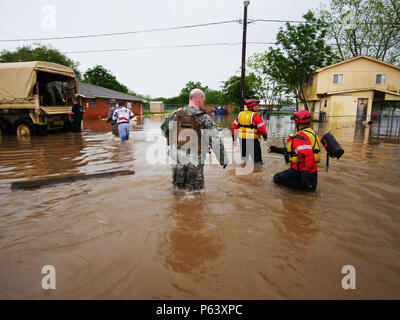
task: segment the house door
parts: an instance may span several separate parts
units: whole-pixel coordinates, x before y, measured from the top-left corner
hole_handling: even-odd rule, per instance
[[[359,99],[358,100],[357,111],[356,120],[359,121],[365,121],[366,119],[367,114],[368,98],[361,98]]]

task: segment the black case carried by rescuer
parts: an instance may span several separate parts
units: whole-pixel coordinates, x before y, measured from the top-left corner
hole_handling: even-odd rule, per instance
[[[321,142],[330,157],[334,158],[335,157],[338,159],[343,155],[344,151],[340,145],[334,137],[330,132],[328,132],[322,137]]]

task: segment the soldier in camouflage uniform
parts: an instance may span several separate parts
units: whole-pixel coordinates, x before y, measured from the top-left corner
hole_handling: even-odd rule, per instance
[[[116,136],[118,137],[119,136],[118,131],[118,126],[117,121],[112,119],[112,116],[117,107],[115,99],[110,99],[110,107],[107,118],[107,122],[111,122],[112,126],[112,133]]]
[[[167,139],[167,142],[170,146],[169,154],[174,163],[173,170],[173,181],[174,191],[182,190],[195,191],[200,190],[204,188],[204,161],[210,146],[219,162],[224,169],[228,160],[224,147],[222,139],[219,135],[216,126],[209,115],[204,110],[205,93],[199,89],[195,89],[191,91],[189,98],[189,105],[178,109],[167,117],[161,127],[162,133]],[[190,135],[190,139],[180,140],[180,132],[189,129],[189,131],[182,132],[184,137],[186,132]]]
[[[66,100],[65,99],[65,94],[66,92],[64,83],[60,81],[49,81],[45,86],[46,91],[47,95],[46,96],[47,100],[47,104],[52,106],[57,105],[65,105]]]

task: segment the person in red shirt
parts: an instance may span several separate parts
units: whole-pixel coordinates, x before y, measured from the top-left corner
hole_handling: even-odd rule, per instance
[[[266,126],[261,116],[257,113],[259,105],[258,99],[250,99],[246,101],[246,106],[248,110],[240,112],[236,118],[232,125],[232,138],[235,143],[237,136],[239,134],[242,160],[247,159],[250,155],[255,164],[262,164],[261,148],[259,138],[263,135],[264,140],[267,141],[267,135]]]
[[[308,191],[313,192],[316,190],[317,184],[318,172],[317,163],[320,159],[320,143],[318,138],[314,131],[310,128],[312,115],[308,110],[300,110],[295,112],[292,118],[296,123],[297,133],[287,139],[287,148],[278,148],[272,145],[267,151],[283,154],[285,154],[286,161],[291,163],[291,167],[287,170],[275,174],[273,178],[274,182],[280,185],[294,187]]]

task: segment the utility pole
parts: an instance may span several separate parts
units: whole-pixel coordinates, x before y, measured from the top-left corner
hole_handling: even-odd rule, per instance
[[[247,25],[247,8],[250,3],[250,1],[244,1],[244,12],[243,27],[243,31],[242,52],[242,57],[241,78],[241,104],[240,108],[241,112],[244,109],[246,94],[245,76],[246,58],[246,45]]]

